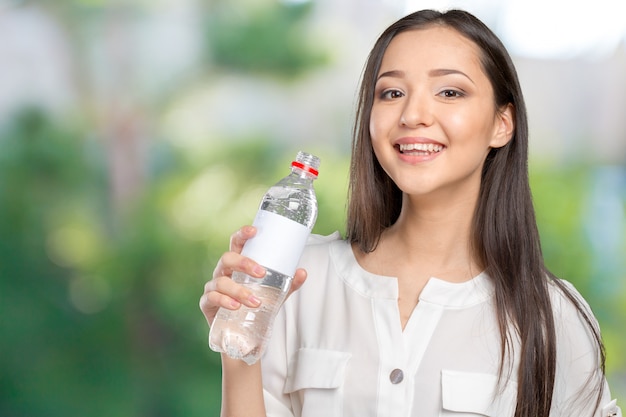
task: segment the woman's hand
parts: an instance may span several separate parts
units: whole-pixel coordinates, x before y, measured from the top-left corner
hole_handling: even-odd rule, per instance
[[[250,258],[240,255],[246,241],[255,236],[257,230],[252,226],[244,226],[232,235],[230,239],[230,250],[222,255],[214,270],[212,279],[205,284],[203,292],[199,305],[210,327],[219,308],[221,307],[231,310],[236,310],[243,305],[253,308],[260,306],[260,300],[246,287],[233,281],[231,277],[234,271],[242,272],[252,277],[261,278],[265,275],[265,269]],[[306,271],[302,269],[297,269],[294,275],[290,290],[290,294],[301,287],[306,279]]]

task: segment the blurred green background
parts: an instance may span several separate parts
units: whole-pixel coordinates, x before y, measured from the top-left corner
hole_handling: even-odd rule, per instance
[[[288,172],[289,161],[300,148],[317,154],[323,159],[316,187],[321,211],[314,233],[343,232],[350,135],[355,90],[368,49],[380,31],[404,11],[402,2],[380,1],[337,3],[330,1],[160,1],[0,1],[0,417],[101,416],[215,416],[219,415],[220,379],[219,356],[207,348],[208,327],[198,308],[199,296],[232,232],[252,220],[264,190]],[[595,95],[582,86],[584,104],[571,104],[564,87],[545,83],[559,79],[566,64],[582,69],[581,77],[609,80],[626,67],[623,43],[605,57],[544,59],[516,56],[533,120],[531,171],[533,191],[547,264],[556,274],[574,283],[590,303],[602,326],[608,356],[607,371],[614,396],[626,402],[626,238],[626,179],[625,158],[626,126],[606,117],[580,127],[581,120],[608,105],[623,116],[626,84],[612,83],[614,95],[604,90]],[[564,101],[553,107],[542,105],[541,90],[551,97],[560,93]],[[495,25],[498,17],[486,13],[485,20]]]

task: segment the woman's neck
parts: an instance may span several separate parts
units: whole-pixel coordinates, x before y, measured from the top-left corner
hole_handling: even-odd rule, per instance
[[[471,239],[472,223],[477,199],[465,199],[447,200],[446,204],[436,204],[432,201],[422,201],[405,196],[401,213],[396,223],[387,229],[383,234],[378,248],[382,251],[381,255],[394,256],[396,260],[408,268],[417,264],[430,270],[434,276],[438,275],[443,278],[448,274],[455,281],[459,281],[469,279],[481,272],[482,268],[472,250]]]

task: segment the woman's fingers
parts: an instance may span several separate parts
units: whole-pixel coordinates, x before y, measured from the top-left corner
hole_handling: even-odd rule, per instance
[[[232,235],[230,239],[230,251],[222,255],[215,268],[213,274],[214,279],[221,276],[226,276],[230,277],[234,271],[239,271],[254,277],[263,277],[265,274],[265,269],[252,260],[240,255],[244,244],[248,240],[256,234],[256,229],[252,226],[244,226]]]
[[[247,288],[233,281],[230,277],[224,276],[220,276],[206,283],[204,288],[204,292],[200,299],[199,306],[210,326],[219,308],[223,308],[231,310],[235,310],[244,305],[251,308],[257,308],[260,304],[260,300]]]
[[[213,273],[213,277],[214,279],[222,276],[231,277],[234,271],[238,271],[250,275],[250,276],[260,278],[264,276],[266,271],[263,267],[251,259],[243,256],[237,252],[230,251],[223,254],[219,260]]]
[[[241,255],[242,248],[246,241],[256,234],[256,229],[251,226],[244,226],[232,235],[230,241],[230,251],[223,254],[220,258],[213,272],[213,279],[205,284],[204,292],[199,301],[199,306],[210,326],[219,308],[234,310],[244,305],[248,307],[255,308],[260,305],[260,300],[247,288],[232,280],[232,274],[237,271],[248,275],[252,277],[261,278],[265,275],[265,269],[251,259]]]
[[[291,286],[289,294],[290,295],[294,292],[298,290],[304,283],[307,277],[307,271],[301,268],[297,269],[294,275]]]
[[[260,305],[260,301],[249,288],[233,281],[232,276],[235,271],[256,278],[261,278],[265,276],[266,272],[265,268],[251,259],[240,254],[245,242],[256,235],[256,229],[252,226],[244,226],[232,235],[230,239],[230,250],[221,256],[213,272],[213,278],[205,284],[204,292],[200,299],[199,306],[210,326],[219,308],[235,310],[243,305],[254,309]],[[304,269],[298,269],[294,275],[289,294],[299,289],[306,280],[307,274]]]
[[[241,253],[243,247],[247,240],[248,240],[256,235],[256,228],[252,226],[244,226],[233,234],[230,239],[230,251]]]
[[[251,307],[257,307],[260,303],[257,297],[247,288],[235,282],[230,278],[225,276],[221,276],[210,281],[205,284],[204,293],[201,300],[201,307],[203,311],[207,309],[216,309],[220,307],[232,310],[238,309],[242,304]]]

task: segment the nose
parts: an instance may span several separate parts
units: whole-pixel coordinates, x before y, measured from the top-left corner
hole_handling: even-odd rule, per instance
[[[413,95],[406,98],[400,119],[400,124],[405,127],[414,128],[420,126],[420,125],[427,126],[432,123],[433,119],[431,104],[427,98],[420,95]]]

